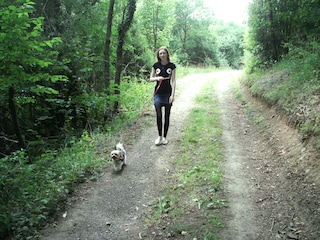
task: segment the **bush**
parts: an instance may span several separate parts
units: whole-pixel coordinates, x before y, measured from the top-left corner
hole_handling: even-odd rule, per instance
[[[36,234],[37,230],[51,217],[62,209],[69,193],[73,191],[74,186],[85,178],[89,174],[91,174],[102,166],[102,159],[95,159],[96,155],[94,149],[93,140],[86,132],[78,142],[73,142],[71,147],[65,149],[59,153],[56,151],[48,151],[40,156],[30,165],[25,150],[18,151],[8,157],[3,158],[0,162],[0,208],[1,212],[0,217],[0,237],[3,239],[9,235],[14,239],[30,239]]]

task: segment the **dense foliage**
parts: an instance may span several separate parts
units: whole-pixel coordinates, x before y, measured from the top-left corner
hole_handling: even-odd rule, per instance
[[[132,123],[140,113],[145,102],[150,100],[152,85],[147,83],[150,67],[155,60],[154,51],[162,45],[167,45],[171,51],[173,60],[179,67],[180,73],[184,66],[217,66],[239,68],[242,63],[244,26],[223,23],[216,20],[211,12],[203,6],[202,0],[193,1],[171,0],[121,0],[117,1],[97,0],[17,0],[13,1],[3,0],[0,4],[0,112],[0,213],[0,238],[10,237],[17,239],[32,238],[37,228],[45,223],[48,218],[54,215],[54,211],[62,209],[56,206],[64,200],[75,184],[101,167],[103,159],[95,159],[94,132],[100,131],[105,134],[113,134],[118,124]]]
[[[298,128],[302,134],[303,141],[309,141],[310,138],[314,138],[318,149],[320,149],[320,127],[319,123],[320,115],[319,107],[320,101],[319,97],[320,85],[320,48],[319,39],[320,21],[319,17],[320,11],[320,2],[312,0],[286,0],[282,1],[274,0],[253,0],[249,7],[249,11],[248,32],[245,40],[246,44],[245,48],[247,53],[246,66],[249,73],[254,73],[249,78],[248,83],[253,94],[257,95],[265,99],[269,104],[274,105],[283,110],[288,117],[288,123]],[[265,77],[256,76],[262,73]]]
[[[224,24],[214,19],[212,13],[202,5],[202,1],[166,1],[146,0],[137,2],[132,0],[117,1],[113,8],[109,8],[109,1],[97,0],[86,1],[80,0],[43,1],[18,0],[1,2],[1,68],[0,83],[1,100],[0,108],[3,113],[0,118],[0,153],[2,157],[22,148],[27,150],[30,156],[36,156],[55,145],[59,147],[60,140],[76,135],[80,136],[83,129],[104,129],[115,114],[122,114],[118,103],[122,79],[126,81],[134,81],[147,78],[152,64],[155,59],[154,52],[160,45],[167,45],[172,51],[174,61],[182,65],[206,65],[239,67],[242,63],[242,42],[244,27]],[[107,16],[111,9],[112,15]]]
[[[250,4],[249,11],[249,19],[248,24],[249,28],[246,48],[251,54],[249,65],[251,69],[268,67],[279,61],[292,50],[298,47],[304,46],[308,46],[310,42],[319,41],[320,19],[319,20],[320,8],[320,2],[312,0],[284,0],[280,1],[276,0],[255,0]]]

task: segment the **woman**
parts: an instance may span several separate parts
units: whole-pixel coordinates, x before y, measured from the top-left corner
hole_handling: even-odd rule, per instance
[[[159,146],[163,144],[165,145],[169,142],[166,139],[169,127],[170,113],[174,97],[176,85],[176,67],[174,63],[170,62],[170,53],[166,47],[160,47],[156,53],[158,61],[153,64],[152,70],[150,76],[150,82],[156,82],[154,96],[154,104],[156,112],[156,116],[158,132],[158,137],[155,141],[155,145]],[[163,126],[162,113],[162,107],[165,107],[164,124]]]

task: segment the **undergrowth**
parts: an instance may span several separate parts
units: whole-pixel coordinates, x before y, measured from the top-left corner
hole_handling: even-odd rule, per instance
[[[64,203],[68,196],[73,190],[76,184],[85,180],[87,176],[101,173],[100,169],[104,162],[103,158],[99,159],[95,159],[94,139],[89,136],[88,133],[84,133],[80,140],[74,142],[72,146],[60,151],[48,151],[40,156],[31,165],[28,161],[28,157],[24,150],[16,152],[11,156],[1,160],[0,169],[0,206],[1,236],[11,236],[12,239],[32,239],[36,233],[37,228],[43,225],[48,219],[56,214],[63,209]]]
[[[216,239],[218,229],[222,224],[221,220],[214,210],[225,206],[226,202],[221,196],[222,172],[221,168],[222,154],[222,145],[221,141],[222,129],[219,120],[219,111],[217,103],[214,97],[214,81],[210,81],[212,82],[204,88],[201,93],[196,99],[197,104],[192,110],[186,121],[186,127],[182,134],[182,138],[181,149],[172,161],[174,172],[171,177],[170,184],[166,185],[156,205],[146,220],[148,224],[152,225],[167,217],[171,219],[171,223],[167,230],[173,234],[185,234],[191,239],[197,237],[197,239]]]

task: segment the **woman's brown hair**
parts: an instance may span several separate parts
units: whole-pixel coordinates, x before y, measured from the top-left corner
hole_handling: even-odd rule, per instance
[[[159,53],[161,50],[165,50],[167,54],[167,58],[170,63],[170,53],[167,47],[163,46],[159,48],[156,53],[158,61],[159,62],[161,62],[160,55],[159,57]]]

